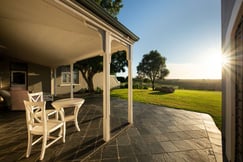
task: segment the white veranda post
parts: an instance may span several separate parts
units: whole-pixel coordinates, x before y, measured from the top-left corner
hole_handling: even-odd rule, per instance
[[[52,96],[56,96],[56,68],[52,68],[51,71],[51,94]]]
[[[133,90],[132,75],[132,47],[133,46],[129,45],[129,48],[127,56],[128,64],[128,123],[133,124],[133,95],[132,88]]]
[[[73,98],[73,81],[74,83],[73,78],[73,64],[70,64],[70,77],[71,81],[70,86],[70,98]]]
[[[105,37],[104,41],[105,45],[105,52],[103,58],[103,137],[105,141],[109,141],[110,139],[110,71],[111,53],[111,36],[109,32],[105,32]]]

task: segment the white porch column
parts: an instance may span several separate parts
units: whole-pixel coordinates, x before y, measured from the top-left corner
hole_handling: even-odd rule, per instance
[[[54,68],[54,96],[58,95],[56,93],[57,86],[56,77],[57,79],[56,74],[56,68]]]
[[[132,47],[133,46],[129,45],[129,48],[127,56],[128,56],[127,61],[128,59],[128,123],[133,124],[133,90],[132,75]]]
[[[52,68],[51,71],[51,94],[52,98],[54,96],[56,96],[56,68]]]
[[[71,76],[70,80],[71,78],[70,91],[70,98],[73,98],[73,64],[70,64],[70,78]]]
[[[54,69],[55,68],[51,68],[51,95],[54,96],[55,83],[54,72],[55,74]]]
[[[110,140],[110,70],[111,52],[111,37],[109,32],[105,32],[105,39],[103,39],[105,44],[105,53],[103,57],[103,138],[106,142]]]

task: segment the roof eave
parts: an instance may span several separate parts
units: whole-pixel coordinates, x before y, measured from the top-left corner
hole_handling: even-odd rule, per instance
[[[134,41],[138,41],[139,39],[139,37],[132,32],[126,27],[113,17],[108,13],[101,7],[98,5],[92,0],[76,0],[78,3],[82,5],[90,11],[94,13],[94,14],[108,23],[112,26],[119,30],[119,31],[123,33],[129,37]]]

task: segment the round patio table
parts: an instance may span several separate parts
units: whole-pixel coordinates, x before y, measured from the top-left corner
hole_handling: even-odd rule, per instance
[[[82,98],[66,98],[64,99],[60,99],[55,101],[51,103],[54,108],[60,113],[61,117],[62,120],[65,121],[65,122],[64,126],[66,131],[66,122],[70,121],[74,121],[75,122],[75,126],[78,132],[80,129],[78,125],[78,119],[77,121],[78,115],[78,113],[80,108],[84,102],[85,100]],[[73,114],[65,115],[64,109],[68,109],[66,108],[74,108],[74,110]]]

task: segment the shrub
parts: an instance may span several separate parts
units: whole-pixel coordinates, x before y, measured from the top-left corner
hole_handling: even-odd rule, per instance
[[[127,81],[125,77],[117,77],[117,80],[121,82],[122,83],[126,82]]]
[[[99,87],[97,87],[95,93],[100,94],[103,92],[101,88]]]
[[[125,84],[121,84],[120,87],[122,89],[128,88],[128,84],[127,83]]]
[[[150,79],[146,78],[142,81],[144,81],[144,83],[149,83],[150,81]]]
[[[176,90],[172,87],[168,87],[162,86],[164,87],[157,87],[156,86],[155,91],[159,91],[165,93],[172,93]]]
[[[144,85],[143,88],[144,89],[148,89],[148,86]]]

